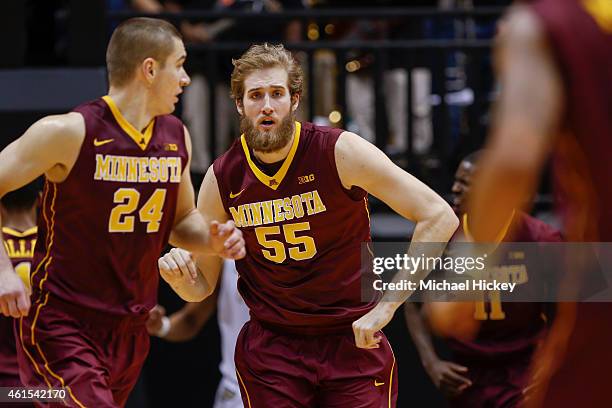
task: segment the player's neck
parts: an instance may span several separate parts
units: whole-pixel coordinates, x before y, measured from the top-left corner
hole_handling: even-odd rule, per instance
[[[1,210],[2,223],[2,227],[6,227],[22,232],[28,230],[36,225],[36,211],[35,206],[33,209],[15,210],[9,212],[4,209]]]
[[[253,150],[255,157],[261,162],[267,164],[275,163],[284,160],[288,155],[294,142],[295,132],[292,132],[292,135],[287,144],[282,148],[278,150],[270,152],[265,152]]]
[[[119,88],[111,87],[108,94],[111,98],[125,119],[136,129],[143,131],[155,116],[150,110],[148,100],[147,93],[140,90],[133,89],[136,85]]]

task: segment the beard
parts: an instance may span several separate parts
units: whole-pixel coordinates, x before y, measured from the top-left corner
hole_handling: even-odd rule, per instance
[[[244,115],[240,117],[240,130],[245,136],[246,142],[248,147],[255,151],[259,151],[264,153],[268,153],[280,150],[288,144],[294,132],[294,127],[295,115],[293,111],[287,114],[275,128],[270,130],[261,130],[255,127],[252,121]]]

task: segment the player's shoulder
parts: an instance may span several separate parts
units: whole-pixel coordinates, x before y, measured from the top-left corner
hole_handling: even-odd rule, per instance
[[[109,110],[108,104],[102,97],[84,102],[74,107],[72,111],[87,115],[89,113],[100,115],[104,112]]]
[[[523,240],[535,242],[559,242],[563,240],[562,237],[561,232],[545,222],[530,215],[522,212],[518,214],[520,225],[521,235],[524,235]]]
[[[55,139],[60,137],[62,142],[70,142],[71,140],[80,141],[83,139],[85,132],[85,124],[84,117],[78,112],[69,112],[69,113],[45,116],[34,124],[35,131],[40,134],[41,138],[46,137]]]
[[[220,173],[228,169],[237,165],[244,164],[244,149],[242,145],[241,137],[237,137],[233,142],[227,150],[222,154],[215,159],[212,166],[217,177],[219,179]]]
[[[300,136],[305,143],[317,143],[323,146],[331,146],[335,145],[339,137],[344,132],[344,129],[321,125],[319,125],[309,122],[299,122],[301,127]]]
[[[185,126],[181,119],[172,114],[168,114],[164,115],[159,115],[154,119],[160,123],[166,124],[171,126],[179,128],[183,128]]]
[[[334,153],[336,157],[336,160],[347,160],[351,162],[360,161],[371,156],[374,150],[376,150],[375,146],[360,136],[350,131],[342,130],[337,136],[336,140],[334,143]]]
[[[540,14],[537,8],[532,5],[518,4],[509,8],[502,21],[499,38],[502,44],[511,45],[526,45],[530,44],[535,45],[546,39],[545,27]]]

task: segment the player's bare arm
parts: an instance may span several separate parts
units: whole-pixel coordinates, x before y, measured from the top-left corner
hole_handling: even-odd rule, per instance
[[[339,176],[344,187],[348,189],[354,186],[359,186],[384,202],[400,215],[417,223],[412,239],[412,243],[445,243],[449,240],[458,225],[458,220],[451,208],[444,200],[426,185],[394,164],[382,151],[357,135],[345,131],[338,139],[335,149],[335,158]],[[376,332],[382,328],[390,321],[398,307],[412,294],[411,290],[393,294],[398,297],[391,299],[387,293],[376,307],[353,324],[357,346],[367,348],[378,347],[379,339],[375,337]],[[395,280],[414,278],[409,271],[401,271],[396,275]],[[420,278],[424,278],[429,271],[422,271]],[[440,245],[439,252],[444,248]]]
[[[510,14],[497,42],[496,65],[502,90],[499,101],[495,109],[493,128],[473,185],[470,207],[471,232],[478,241],[492,242],[514,209],[523,207],[537,187],[540,171],[550,150],[559,126],[563,96],[561,77],[539,21],[532,11],[525,7],[516,7]]]
[[[412,339],[419,354],[423,366],[436,387],[447,397],[456,397],[464,390],[471,385],[471,382],[465,375],[468,371],[467,367],[448,361],[441,359],[436,352],[433,344],[431,332],[422,314],[413,302],[406,302],[404,305],[404,317]]]
[[[85,135],[85,129],[83,117],[77,113],[70,113],[62,115],[48,116],[36,122],[18,139],[5,148],[0,154],[0,197],[11,191],[20,188],[43,174],[52,182],[61,182],[67,177],[76,160]],[[7,316],[18,317],[27,315],[30,307],[30,301],[24,285],[14,271],[3,246],[0,246],[0,312]]]
[[[195,257],[185,249],[175,248],[159,260],[160,271],[162,276],[171,286],[178,295],[186,301],[195,302],[201,301],[212,294],[217,284],[222,265],[222,259],[214,255],[199,254]],[[216,178],[211,165],[206,174],[199,192],[197,211],[191,212],[190,217],[197,217],[205,225],[210,224],[212,236],[224,237],[231,235],[220,231],[223,226],[227,226],[226,230],[236,230],[232,221],[228,221],[229,218],[223,207]],[[239,240],[236,244],[229,241],[227,250],[232,251],[236,260],[246,255],[243,237],[239,234]]]
[[[185,171],[182,176],[179,191],[174,226],[170,238],[170,244],[198,254],[213,254],[232,259],[238,259],[244,256],[244,242],[241,231],[234,227],[234,222],[227,222],[227,215],[223,220],[212,217],[202,217],[201,213],[196,210],[194,203],[194,193],[189,171]],[[191,143],[188,130],[184,128],[186,146],[191,159]],[[190,159],[185,169],[189,169]]]
[[[166,317],[164,308],[158,305],[150,311],[147,323],[147,329],[151,335],[157,335],[162,327],[162,318],[167,318],[169,326],[167,333],[162,337],[169,342],[181,342],[188,341],[194,338],[208,321],[216,309],[218,296],[218,287],[211,296],[207,297],[204,301],[197,303],[187,303],[181,309],[167,317]]]

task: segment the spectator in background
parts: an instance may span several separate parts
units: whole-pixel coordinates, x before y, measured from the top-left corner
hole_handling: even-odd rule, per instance
[[[407,110],[409,73],[406,69],[406,65],[419,66],[414,60],[414,53],[402,51],[390,51],[384,69],[382,86],[384,95],[379,101],[382,105],[382,130],[387,138],[387,146],[381,146],[391,152],[404,152],[407,148],[407,137],[408,115]],[[337,69],[346,69],[348,73],[346,80],[347,106],[346,118],[347,128],[358,133],[368,141],[374,142],[376,138],[375,115],[376,105],[373,67],[383,61],[377,61],[374,53],[354,50],[349,52],[346,60],[338,61],[341,66]],[[335,22],[335,33],[330,37],[339,41],[356,40],[370,41],[375,40],[406,39],[420,38],[423,34],[422,24],[415,19],[407,20],[403,18],[399,19],[374,20],[370,19],[347,23],[343,21]],[[430,75],[426,72],[413,70],[413,115],[418,118],[413,125],[417,144],[426,145],[430,144],[432,138],[430,98]],[[433,6],[437,4],[437,0],[405,1],[392,1],[388,0],[348,2],[343,0],[329,0],[320,3],[317,7],[337,8],[358,7],[380,7]],[[319,89],[317,97],[327,102],[322,104],[328,111],[319,112],[318,115],[327,116],[331,107],[336,107],[334,88],[327,84],[333,80],[335,57],[320,54],[319,69],[327,74],[325,84]]]

